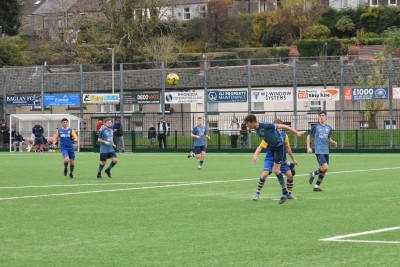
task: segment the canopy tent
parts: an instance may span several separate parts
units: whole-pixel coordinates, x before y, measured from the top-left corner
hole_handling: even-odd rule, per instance
[[[47,138],[52,137],[55,132],[56,128],[61,127],[61,120],[66,117],[69,121],[69,127],[75,130],[79,138],[80,135],[80,118],[76,116],[69,114],[10,114],[10,125],[11,127],[15,126],[16,131],[20,133],[25,139],[31,136],[32,132],[32,129],[37,121],[44,129],[44,136]],[[10,145],[12,142],[11,129],[10,131]],[[80,146],[78,137],[78,142],[77,146],[78,152]],[[10,152],[11,150],[11,145],[10,146]]]

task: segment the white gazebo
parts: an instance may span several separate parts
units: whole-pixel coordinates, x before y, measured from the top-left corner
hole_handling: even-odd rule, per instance
[[[44,129],[44,136],[47,138],[51,137],[55,132],[56,128],[61,127],[61,120],[66,117],[69,121],[69,127],[75,130],[78,136],[80,136],[80,118],[76,116],[69,114],[10,114],[10,127],[15,126],[16,131],[20,133],[25,139],[31,136],[32,132],[32,129],[37,121]],[[11,133],[10,129],[10,152],[12,146]],[[79,152],[80,142],[78,137],[78,141],[77,148]]]

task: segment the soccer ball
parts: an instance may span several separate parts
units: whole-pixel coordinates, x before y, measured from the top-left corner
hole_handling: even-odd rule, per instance
[[[169,85],[174,86],[178,85],[179,83],[180,78],[179,77],[176,73],[171,73],[167,76],[166,80]]]

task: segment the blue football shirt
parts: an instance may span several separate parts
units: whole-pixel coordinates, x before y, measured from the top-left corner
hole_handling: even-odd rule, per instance
[[[259,122],[259,127],[256,131],[257,135],[267,142],[270,147],[272,148],[276,148],[283,145],[283,141],[280,133],[279,132],[276,124],[264,122]]]
[[[194,146],[205,146],[205,137],[207,134],[207,130],[204,126],[200,126],[198,125],[193,129],[192,134],[200,136],[201,137],[197,139],[196,137],[194,140]]]
[[[329,143],[328,141],[331,136],[332,130],[332,128],[328,125],[323,126],[320,124],[316,124],[318,125],[313,126],[309,134],[310,136],[314,138],[314,146],[315,154],[329,154]]]

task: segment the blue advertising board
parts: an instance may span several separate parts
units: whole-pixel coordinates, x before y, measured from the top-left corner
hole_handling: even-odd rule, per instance
[[[41,100],[40,102],[41,96],[39,95],[7,95],[6,98],[6,105],[11,106],[40,106],[41,104]]]
[[[80,104],[80,95],[78,94],[62,94],[64,95],[57,94],[53,94],[51,95],[44,95],[44,105],[47,106],[79,106]]]
[[[209,91],[208,94],[208,102],[218,103],[223,102],[247,102],[247,91]]]
[[[345,93],[345,97],[351,98],[352,101],[363,100],[388,100],[388,88],[351,88],[351,91],[349,91],[346,96],[346,90]]]

